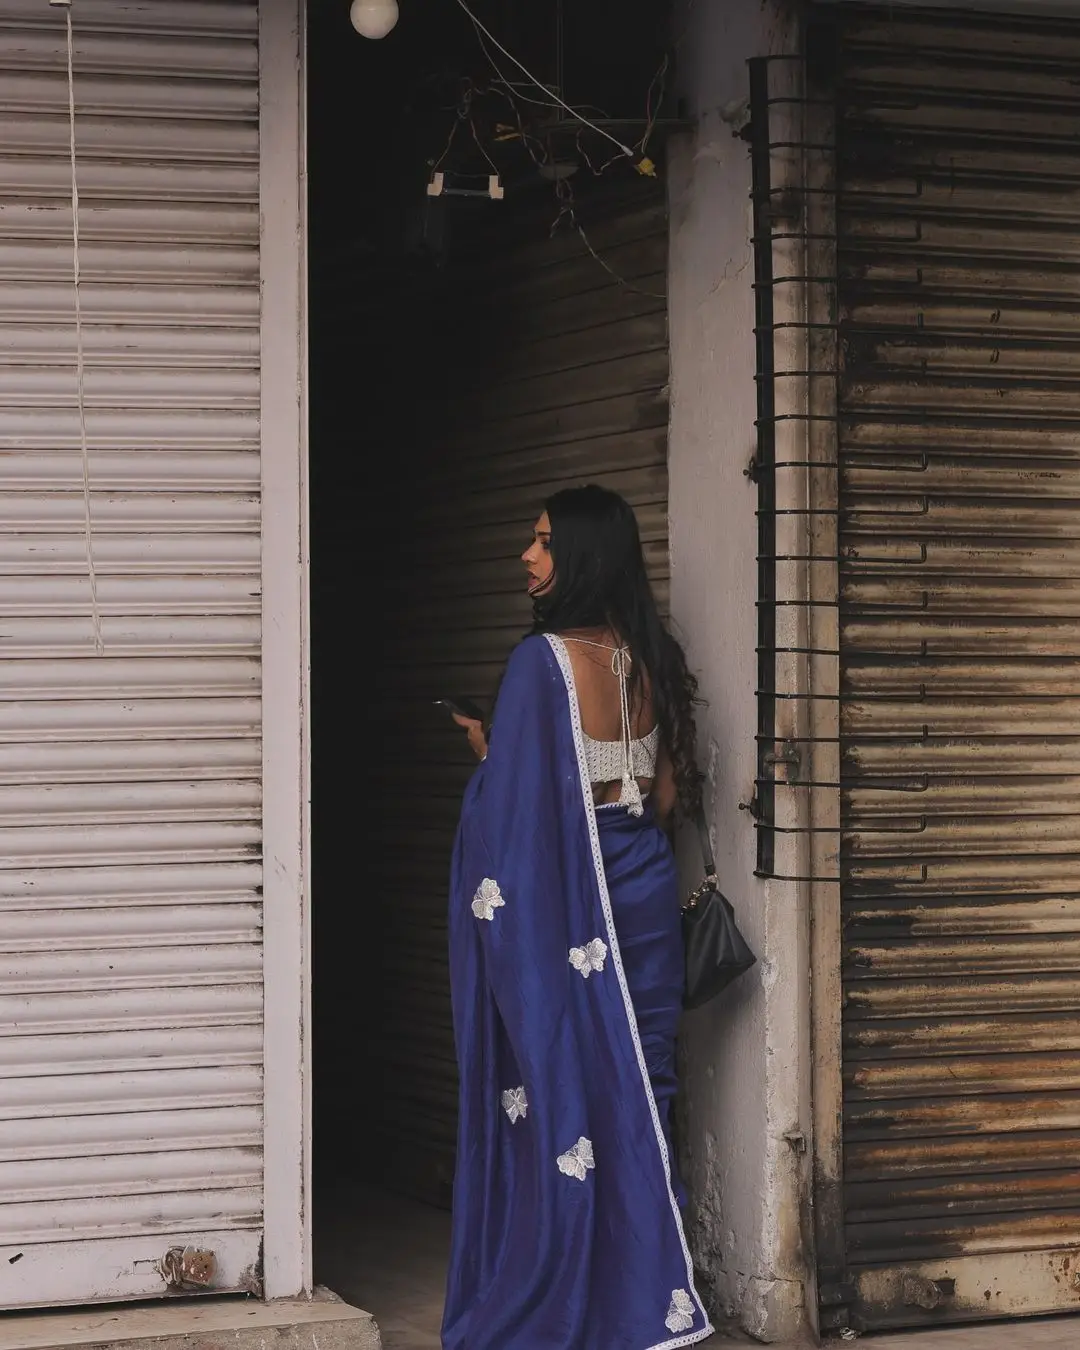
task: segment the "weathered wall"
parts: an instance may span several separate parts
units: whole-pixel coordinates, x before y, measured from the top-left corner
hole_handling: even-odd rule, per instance
[[[765,0],[689,0],[681,18],[680,79],[698,128],[674,148],[671,167],[670,307],[672,379],[670,474],[672,610],[708,704],[700,716],[700,751],[707,770],[719,876],[760,959],[758,967],[722,999],[687,1018],[684,1041],[685,1153],[695,1205],[691,1237],[717,1316],[735,1316],[747,1331],[768,1342],[796,1337],[804,1327],[805,1271],[800,1229],[805,1163],[793,1135],[809,1133],[807,922],[794,885],[756,880],[753,820],[738,805],[750,800],[755,770],[756,490],[744,473],[755,446],[755,353],[750,161],[747,144],[733,133],[747,120],[748,58],[795,50],[797,26],[786,10]],[[688,879],[701,869],[687,840],[685,866]]]

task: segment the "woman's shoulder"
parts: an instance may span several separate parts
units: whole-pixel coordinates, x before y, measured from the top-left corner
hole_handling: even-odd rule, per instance
[[[545,698],[544,690],[551,685],[559,675],[559,666],[551,645],[543,634],[530,634],[517,644],[507,660],[499,688],[497,704],[503,709],[542,705]]]
[[[559,672],[559,660],[551,643],[545,634],[530,634],[521,640],[515,647],[508,658],[501,683],[504,688],[508,685],[519,689],[532,688],[549,681]]]
[[[507,671],[537,669],[552,665],[554,661],[553,647],[545,634],[529,634],[516,645],[507,661]]]

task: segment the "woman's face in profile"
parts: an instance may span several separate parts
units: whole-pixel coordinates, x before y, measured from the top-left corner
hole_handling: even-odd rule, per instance
[[[528,591],[531,596],[540,595],[550,587],[554,577],[554,566],[550,550],[551,528],[548,516],[546,512],[539,517],[534,528],[533,544],[522,554],[522,560],[526,566]]]

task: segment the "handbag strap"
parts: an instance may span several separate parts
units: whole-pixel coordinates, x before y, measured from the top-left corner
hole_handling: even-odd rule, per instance
[[[696,810],[693,817],[698,836],[703,862],[706,882],[715,887],[717,878],[716,873],[716,866],[708,828],[705,818],[703,806],[699,805]]]
[[[705,816],[703,803],[699,802],[691,817],[697,833],[704,871],[704,878],[689,895],[682,906],[684,913],[695,909],[708,894],[719,890],[715,861],[708,827]]]

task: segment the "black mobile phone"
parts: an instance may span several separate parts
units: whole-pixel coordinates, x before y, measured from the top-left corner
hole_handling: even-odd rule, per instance
[[[436,705],[445,709],[452,714],[456,714],[470,720],[482,723],[485,721],[485,714],[477,705],[466,699],[456,697],[454,698],[442,698],[435,701]]]

